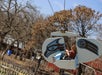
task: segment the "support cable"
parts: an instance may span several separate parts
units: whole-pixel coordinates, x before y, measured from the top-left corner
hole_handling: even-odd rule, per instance
[[[64,0],[64,11],[66,7],[66,0]]]
[[[48,0],[48,2],[50,6],[53,13],[54,13],[54,10],[51,4],[50,0]]]

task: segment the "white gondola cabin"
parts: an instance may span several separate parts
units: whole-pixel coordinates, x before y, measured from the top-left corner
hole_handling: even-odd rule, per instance
[[[56,32],[52,32],[51,34],[51,37],[45,40],[42,47],[42,54],[47,61],[54,64],[58,67],[62,69],[76,69],[79,65],[79,63],[87,62],[95,59],[99,57],[102,53],[102,43],[94,39],[80,38],[76,37],[78,36],[78,34],[70,32],[67,32],[67,31],[64,33],[60,32],[60,31]],[[67,59],[62,59],[63,55],[65,54],[66,46],[65,44],[66,42],[64,38],[64,37],[68,37],[68,39],[70,38],[70,44],[72,44],[71,41],[73,41],[72,37],[73,38],[74,37],[75,42],[76,40],[76,45],[77,51],[76,55],[74,59],[69,59],[65,60]]]

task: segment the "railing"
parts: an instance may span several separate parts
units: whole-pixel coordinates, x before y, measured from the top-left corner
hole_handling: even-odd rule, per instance
[[[6,54],[3,60],[0,59],[0,75],[57,75],[55,74],[51,74],[55,72],[53,72],[47,71],[50,69],[46,70],[47,68],[47,62],[44,60],[42,60],[38,70],[36,69],[38,65],[38,62],[35,58],[34,60],[26,59],[21,61],[18,59],[14,59],[13,56],[7,56]]]
[[[2,61],[0,61],[0,75],[34,75],[29,73],[28,72],[28,71],[24,69],[20,69],[20,68],[15,66],[11,64],[6,63]]]
[[[81,63],[79,66],[78,75],[96,75],[95,69],[85,64]]]

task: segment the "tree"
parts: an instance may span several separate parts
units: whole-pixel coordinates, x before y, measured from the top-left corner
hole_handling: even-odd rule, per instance
[[[42,46],[43,43],[45,39],[49,37],[51,32],[54,31],[55,31],[55,27],[52,25],[50,25],[50,23],[48,19],[45,19],[41,16],[40,16],[33,27],[32,32],[32,36],[30,40],[26,45],[27,46],[25,46],[27,50],[28,48],[28,50],[33,47],[36,49],[37,49],[41,50]]]
[[[49,22],[53,22],[50,24],[57,26],[59,30],[69,31],[73,31],[79,33],[79,36],[84,37],[86,37],[90,34],[88,34],[98,23],[98,22],[102,16],[102,14],[96,11],[91,9],[92,8],[87,8],[89,7],[79,5],[79,6],[76,7],[76,8],[68,10],[63,10],[59,12],[56,12],[53,17],[52,15],[49,20],[51,21]]]
[[[66,31],[70,31],[70,22],[73,15],[72,14],[72,10],[63,10],[59,12],[56,12],[53,16],[49,17],[49,21],[52,22],[49,24],[51,24],[56,27],[57,27],[57,30]]]
[[[79,33],[79,36],[83,37],[87,37],[87,34],[93,29],[95,25],[97,25],[98,22],[101,17],[101,14],[100,13],[95,11],[90,8],[84,7],[86,6],[79,6],[81,5],[78,6],[74,9],[67,10],[63,10],[59,12],[57,12],[52,16],[48,16],[50,17],[43,19],[45,18],[41,17],[38,19],[33,27],[33,31],[32,32],[33,36],[29,42],[29,48],[34,47],[36,49],[41,49],[42,45],[44,41],[47,37],[50,37],[50,33],[57,30],[60,31],[71,31]]]
[[[18,47],[20,42],[22,42],[24,44],[30,39],[32,35],[31,30],[32,30],[32,26],[33,26],[36,20],[40,13],[38,12],[36,7],[31,5],[31,4],[27,2],[25,6],[18,3],[17,0],[3,0],[2,3],[1,5],[0,3],[0,10],[1,10],[0,14],[2,14],[5,16],[2,16],[2,20],[0,22],[3,24],[0,24],[1,27],[0,32],[0,37],[2,37],[1,40],[2,43],[3,41],[3,39],[8,35],[12,36],[10,37],[14,39],[13,43],[9,46],[8,44],[8,47],[6,49],[6,50],[12,45],[16,42],[15,41],[17,42],[17,47]]]
[[[16,40],[20,40],[23,39],[24,41],[23,37],[24,39],[25,35],[27,40],[30,38],[32,25],[33,25],[37,18],[38,15],[39,17],[39,13],[36,8],[37,7],[33,7],[30,3],[26,3],[26,4],[25,6],[21,5],[16,1],[18,0],[3,0],[2,4],[0,4],[0,8],[2,12],[1,15],[3,12],[4,16],[2,18],[1,23],[3,24],[0,24],[2,29],[0,29],[0,33],[2,33],[1,37],[2,35],[2,38],[3,36],[2,41],[6,35],[9,35]]]
[[[99,14],[101,13],[94,11],[96,10],[92,10],[92,9],[85,6],[82,6],[80,5],[78,6],[74,9],[72,15],[73,13],[73,21],[71,23],[72,27],[74,31],[78,32],[81,37],[87,37],[88,33],[95,27],[96,24],[97,26],[98,22],[102,16],[102,14]]]
[[[100,24],[96,26],[97,38],[98,40],[102,41],[102,37],[101,39],[102,35],[102,24]]]

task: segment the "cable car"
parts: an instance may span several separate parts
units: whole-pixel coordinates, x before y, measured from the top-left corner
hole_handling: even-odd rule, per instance
[[[45,40],[42,46],[42,54],[45,59],[49,62],[52,63],[61,69],[75,69],[79,67],[79,63],[83,63],[86,62],[91,61],[99,57],[100,55],[101,57],[102,51],[102,43],[99,41],[94,39],[82,38],[78,38],[78,34],[71,32],[67,32],[67,31],[63,33],[64,32],[56,31],[58,32],[53,32],[51,33],[51,37]],[[68,37],[68,40],[70,37],[70,45],[72,44],[71,41],[73,41],[73,38],[74,36],[74,40],[76,41],[76,47],[77,51],[74,59],[62,59],[62,58],[64,55],[66,51],[66,44],[65,46],[66,41],[65,41],[64,37]]]

